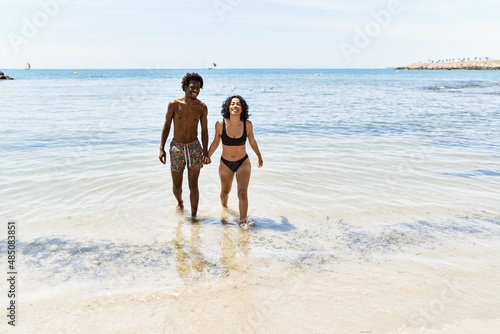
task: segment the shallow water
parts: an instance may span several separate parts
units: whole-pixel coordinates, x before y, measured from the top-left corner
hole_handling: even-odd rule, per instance
[[[254,153],[248,148],[253,166],[249,197],[249,213],[256,225],[244,230],[237,226],[237,195],[231,192],[229,217],[222,221],[216,160],[203,168],[200,179],[200,207],[197,221],[176,212],[168,168],[158,163],[157,149],[167,101],[181,95],[180,81],[184,70],[79,70],[76,76],[70,71],[8,71],[16,80],[2,83],[0,114],[2,119],[0,211],[5,222],[16,220],[19,255],[19,326],[28,332],[56,330],[75,333],[95,330],[172,333],[208,332],[375,333],[460,330],[472,323],[492,333],[499,331],[499,296],[500,172],[500,72],[488,71],[294,70],[200,70],[206,84],[199,97],[208,104],[210,138],[224,98],[236,93],[246,97],[265,166],[258,170]],[[186,183],[183,196],[188,204]]]

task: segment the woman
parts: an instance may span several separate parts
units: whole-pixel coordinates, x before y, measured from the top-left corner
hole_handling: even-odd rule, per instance
[[[260,169],[263,165],[263,161],[256,141],[254,136],[252,123],[249,121],[248,106],[246,102],[241,96],[236,95],[227,98],[223,104],[221,112],[223,119],[216,122],[214,139],[210,146],[206,163],[210,163],[210,158],[219,145],[222,139],[222,154],[219,169],[219,174],[221,182],[221,191],[220,196],[222,207],[227,210],[228,197],[235,176],[236,176],[239,204],[239,224],[247,224],[248,198],[247,192],[251,173],[251,166],[250,161],[246,152],[246,139],[259,159],[257,165]]]

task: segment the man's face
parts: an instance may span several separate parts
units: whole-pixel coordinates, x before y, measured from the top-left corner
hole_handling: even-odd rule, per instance
[[[189,98],[194,99],[196,99],[199,94],[200,90],[200,82],[191,80],[192,81],[189,81],[187,86],[186,87],[186,94]]]

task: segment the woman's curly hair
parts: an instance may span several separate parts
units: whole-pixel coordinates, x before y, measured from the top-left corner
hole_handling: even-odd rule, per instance
[[[230,117],[230,113],[229,108],[231,101],[234,98],[238,98],[240,101],[242,109],[242,111],[240,115],[240,119],[243,121],[249,120],[248,119],[250,115],[248,112],[249,107],[245,99],[238,95],[234,95],[227,98],[222,105],[221,114],[224,118],[228,119]]]
[[[185,90],[189,83],[189,81],[196,81],[200,83],[200,88],[203,88],[203,79],[198,73],[194,73],[194,72],[192,73],[187,73],[182,79],[182,88],[184,92]]]

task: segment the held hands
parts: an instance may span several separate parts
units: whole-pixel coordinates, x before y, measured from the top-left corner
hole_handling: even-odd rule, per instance
[[[166,164],[166,153],[164,149],[162,148],[160,148],[159,159],[162,164]],[[211,163],[211,159],[207,156],[203,156],[203,158],[202,160],[204,164],[209,164]]]

